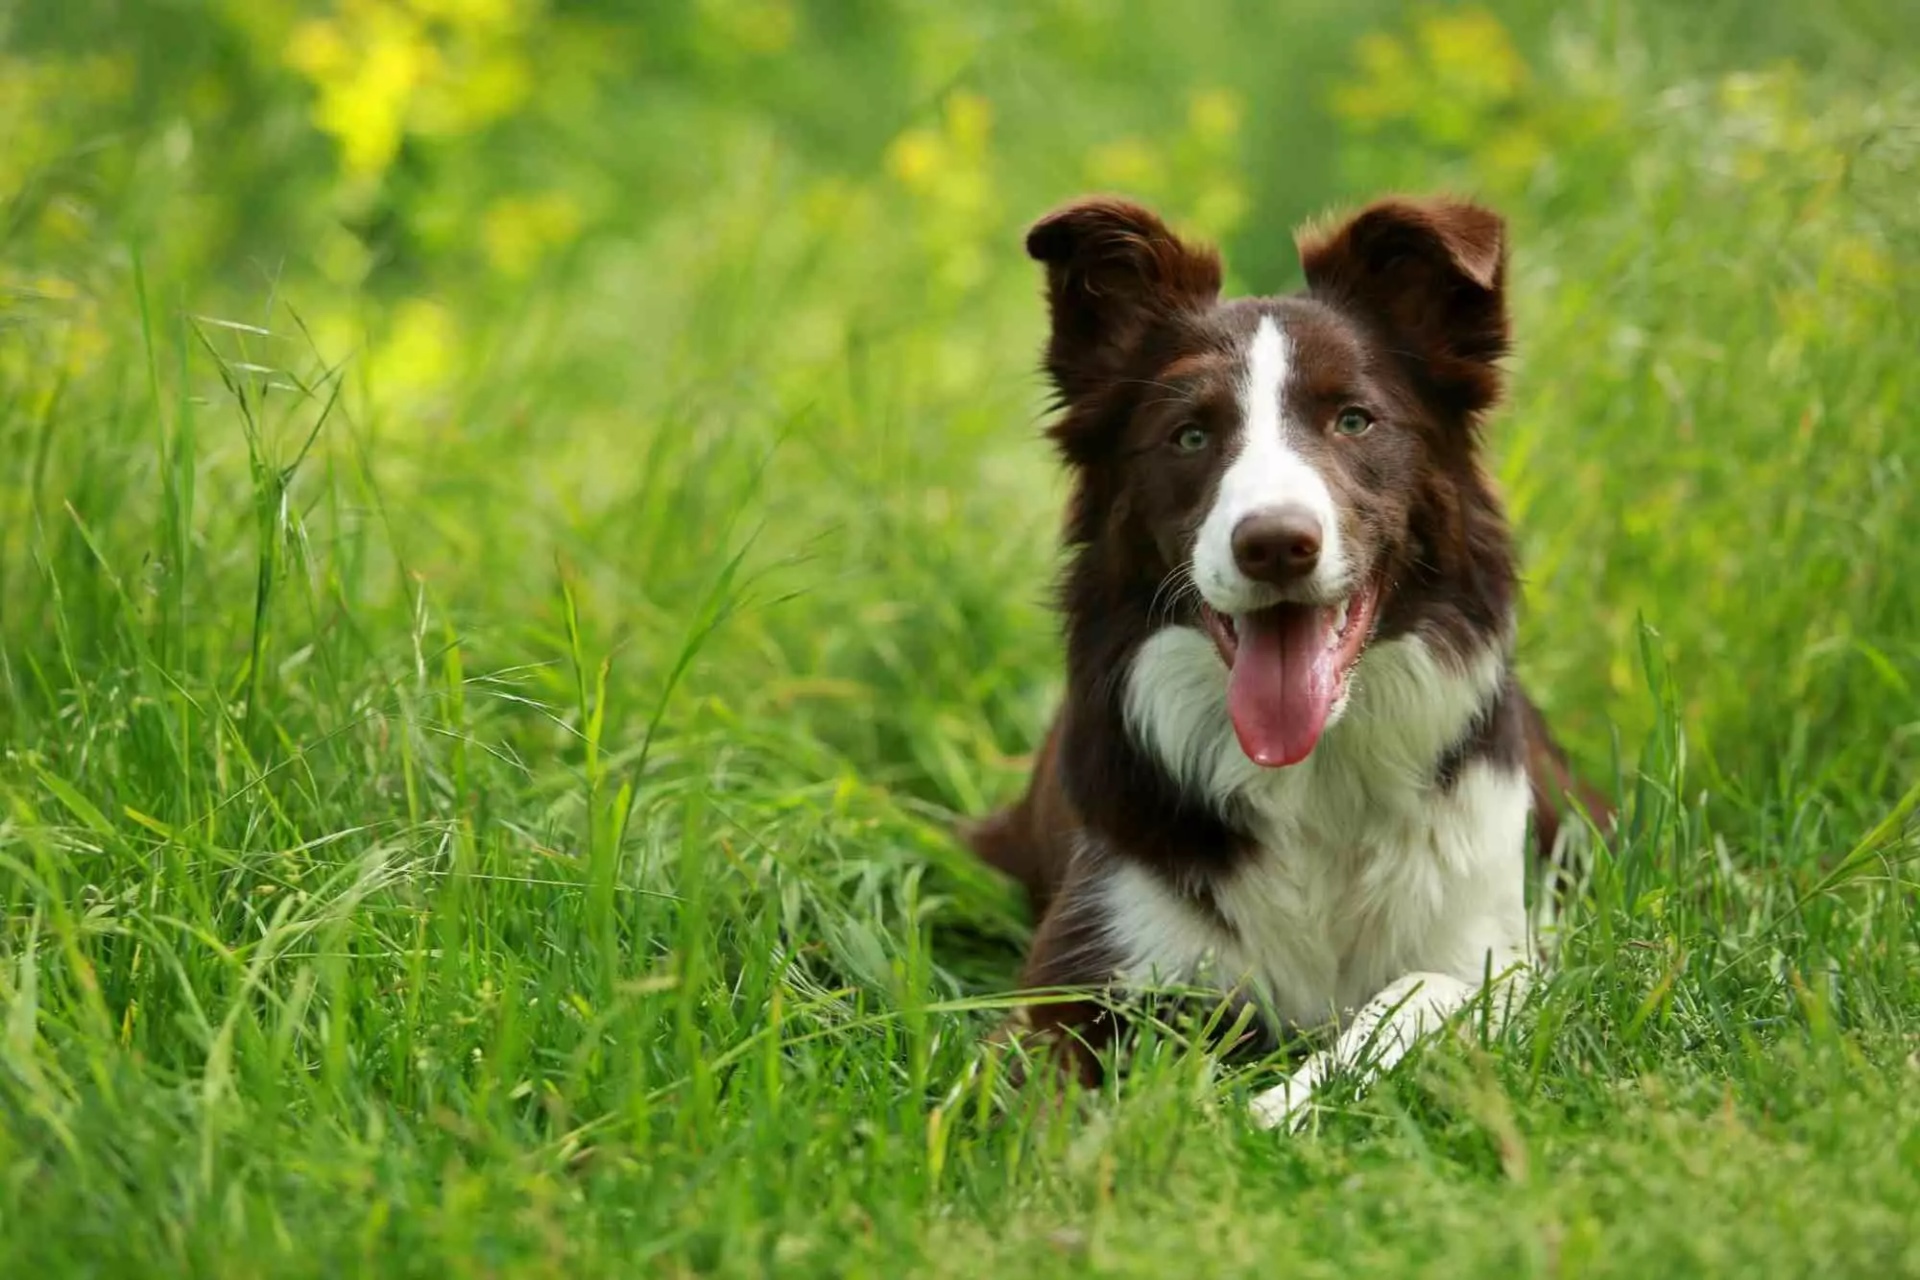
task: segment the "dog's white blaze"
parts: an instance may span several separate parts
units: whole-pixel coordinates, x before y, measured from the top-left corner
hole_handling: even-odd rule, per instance
[[[1231,541],[1234,528],[1250,513],[1280,504],[1298,502],[1318,516],[1323,528],[1322,553],[1308,589],[1324,600],[1344,594],[1350,589],[1337,511],[1325,479],[1286,441],[1290,427],[1283,412],[1283,398],[1291,368],[1291,342],[1271,316],[1261,318],[1244,359],[1245,372],[1239,387],[1242,416],[1240,448],[1222,476],[1217,495],[1196,540],[1192,569],[1194,580],[1206,602],[1223,613],[1244,613],[1275,602],[1272,588],[1248,579],[1235,564]]]
[[[1164,880],[1131,862],[1115,865],[1106,888],[1110,935],[1132,981],[1199,982],[1248,990],[1284,1022],[1307,1028],[1335,1019],[1346,1028],[1337,1042],[1259,1104],[1264,1123],[1296,1120],[1313,1088],[1337,1065],[1355,1065],[1369,1053],[1383,1067],[1479,991],[1489,967],[1496,975],[1524,963],[1528,953],[1524,852],[1530,793],[1522,768],[1471,760],[1444,794],[1434,789],[1431,772],[1442,753],[1465,734],[1506,674],[1499,640],[1462,663],[1445,661],[1421,637],[1409,636],[1372,645],[1353,672],[1345,713],[1305,761],[1288,769],[1261,769],[1239,750],[1224,711],[1225,671],[1207,639],[1190,628],[1168,627],[1148,639],[1129,670],[1126,705],[1129,728],[1185,788],[1243,816],[1260,850],[1212,889],[1213,911],[1203,911]]]

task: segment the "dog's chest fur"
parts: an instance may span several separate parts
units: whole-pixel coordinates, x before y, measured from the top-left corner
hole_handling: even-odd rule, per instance
[[[1292,770],[1263,770],[1246,759],[1229,727],[1220,665],[1207,639],[1190,628],[1169,627],[1149,638],[1130,666],[1126,703],[1128,728],[1191,793],[1206,795],[1248,835],[1251,848],[1228,873],[1182,883],[1162,869],[1122,860],[1109,867],[1103,888],[1108,939],[1131,982],[1197,982],[1249,994],[1285,1023],[1313,1026],[1363,1001],[1401,973],[1425,970],[1468,975],[1490,955],[1519,957],[1525,946],[1523,849],[1530,791],[1519,765],[1471,751],[1443,766],[1499,704],[1508,675],[1503,652],[1492,647],[1462,663],[1443,660],[1414,634],[1375,646],[1356,673],[1344,715],[1310,759]]]

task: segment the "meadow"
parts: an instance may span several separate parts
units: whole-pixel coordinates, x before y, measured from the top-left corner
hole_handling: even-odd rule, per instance
[[[1894,2],[1803,6],[1613,0],[1459,5],[833,0],[168,0],[31,0],[0,13],[0,1275],[1830,1276],[1920,1274],[1920,423],[1920,14]],[[1144,1027],[1127,1076],[1065,1119],[1007,1098],[976,1046],[1007,1006],[1028,924],[1018,897],[955,844],[953,823],[1014,794],[1061,685],[1051,591],[1062,486],[1043,442],[1038,279],[1019,247],[1025,223],[1082,190],[1124,190],[1224,246],[1234,291],[1296,288],[1292,226],[1385,189],[1468,191],[1511,218],[1518,355],[1489,443],[1527,567],[1523,674],[1583,770],[1621,800],[1622,828],[1566,910],[1554,970],[1497,1037],[1435,1046],[1291,1138],[1252,1131],[1243,1104],[1282,1064],[1214,1062],[1177,1025]]]

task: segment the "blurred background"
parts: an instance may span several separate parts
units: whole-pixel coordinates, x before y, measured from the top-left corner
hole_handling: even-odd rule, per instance
[[[1870,797],[1912,769],[1917,659],[1912,550],[1914,163],[1920,132],[1914,9],[1855,2],[1814,13],[1745,4],[1159,6],[1090,0],[953,6],[872,0],[694,0],[630,6],[537,0],[71,1],[13,7],[0,68],[0,268],[10,461],[7,501],[8,631],[24,642],[53,597],[26,561],[93,538],[199,623],[179,630],[212,681],[268,659],[253,591],[263,536],[305,546],[308,573],[354,611],[407,597],[411,575],[503,661],[544,645],[521,628],[559,625],[555,563],[565,557],[590,623],[656,683],[673,656],[644,636],[696,617],[715,569],[740,552],[804,602],[712,636],[710,696],[749,723],[769,711],[943,807],[974,808],[1009,787],[1053,697],[1046,590],[1058,490],[1037,440],[1039,307],[1019,228],[1053,203],[1090,188],[1131,193],[1225,247],[1235,290],[1293,288],[1292,225],[1388,187],[1469,191],[1511,216],[1517,258],[1517,383],[1493,446],[1526,546],[1528,675],[1590,769],[1633,761],[1664,697],[1676,701],[1718,788],[1766,792],[1861,745]],[[171,500],[156,478],[200,406],[190,445],[200,496],[174,560],[147,547]],[[223,498],[285,467],[289,517]],[[54,496],[97,524],[42,529],[28,541]],[[277,656],[298,651],[311,618],[279,624]],[[1679,665],[1672,688],[1646,683],[1649,653]]]
[[[5,493],[9,631],[36,626],[47,585],[23,570],[34,503],[93,495],[100,539],[146,542],[164,504],[139,395],[264,401],[201,425],[198,574],[142,551],[147,573],[178,575],[183,609],[255,573],[252,504],[216,501],[261,461],[357,458],[362,487],[345,503],[321,503],[315,465],[293,489],[328,547],[346,547],[378,492],[384,533],[330,569],[361,604],[413,571],[465,622],[513,632],[528,596],[548,607],[557,552],[596,584],[585,605],[610,636],[666,624],[753,529],[759,555],[809,561],[784,583],[815,601],[743,638],[735,670],[804,681],[782,704],[821,713],[827,739],[960,809],[1005,790],[1050,698],[1044,594],[1057,489],[1037,444],[1039,307],[1019,228],[1053,203],[1090,188],[1131,193],[1226,247],[1232,288],[1271,293],[1297,284],[1290,227],[1384,188],[1451,188],[1496,203],[1516,225],[1518,386],[1493,438],[1533,580],[1525,659],[1542,698],[1590,767],[1609,771],[1617,726],[1632,757],[1653,719],[1640,621],[1661,634],[1697,734],[1739,766],[1819,770],[1808,743],[1846,723],[1875,723],[1884,780],[1912,767],[1916,620],[1908,578],[1914,373],[1912,161],[1920,144],[1916,9],[1857,0],[1814,13],[1752,4],[1213,4],[1192,8],[1087,0],[954,6],[879,0],[693,0],[624,6],[578,0],[69,1],[13,6],[0,27],[0,283],[8,396],[6,454],[36,471]],[[253,620],[245,607],[208,641],[213,666],[243,662]]]
[[[1906,0],[1172,3],[1125,0],[15,0],[0,9],[0,1252],[19,1274],[507,1274],[509,1253],[548,1275],[660,1270],[896,1275],[915,1268],[1053,1274],[1084,1223],[1134,1243],[1141,1273],[1237,1248],[1248,1271],[1310,1247],[1338,1275],[1385,1242],[1484,1275],[1584,1264],[1666,1275],[1686,1256],[1834,1275],[1910,1254],[1916,919],[1900,863],[1920,847],[1920,277],[1920,9]],[[1475,194],[1511,219],[1517,356],[1488,444],[1524,548],[1523,676],[1584,769],[1624,798],[1627,830],[1575,908],[1559,972],[1491,1083],[1434,1106],[1416,1081],[1305,1145],[1254,1141],[1202,1061],[1135,1062],[1111,1147],[1056,1161],[1021,1130],[989,1125],[974,1049],[1018,969],[1021,905],[952,841],[952,824],[1018,789],[1061,683],[1051,611],[1061,485],[1043,444],[1038,277],[1019,247],[1028,221],[1089,188],[1129,193],[1225,248],[1233,290],[1294,288],[1293,226],[1390,188]]]
[[[977,809],[1015,786],[1058,684],[1047,610],[1059,487],[1038,440],[1040,308],[1018,235],[1028,219],[1087,188],[1129,192],[1225,247],[1234,289],[1278,292],[1297,283],[1290,231],[1299,220],[1390,188],[1471,192],[1513,220],[1519,356],[1493,451],[1527,550],[1526,674],[1587,769],[1610,779],[1657,740],[1674,804],[1705,790],[1760,826],[1878,808],[1914,771],[1920,648],[1913,500],[1918,16],[1911,5],[1575,4],[913,3],[908,0],[336,0],[31,0],[0,17],[0,371],[9,411],[0,425],[0,543],[14,738],[58,760],[79,688],[153,659],[182,686],[233,699],[263,753],[313,738],[444,628],[486,669],[536,668],[520,697],[578,703],[560,649],[616,654],[607,741],[685,732],[685,758],[762,739],[795,780],[850,775],[944,811]],[[578,757],[578,743],[506,699],[479,738],[518,758]]]

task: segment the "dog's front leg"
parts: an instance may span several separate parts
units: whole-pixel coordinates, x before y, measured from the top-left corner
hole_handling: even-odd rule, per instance
[[[1371,1000],[1345,1025],[1333,1047],[1315,1053],[1285,1082],[1256,1096],[1252,1105],[1256,1125],[1264,1129],[1283,1126],[1296,1131],[1308,1116],[1313,1094],[1337,1070],[1365,1067],[1368,1078],[1390,1069],[1420,1040],[1437,1030],[1484,989],[1484,984],[1434,972],[1417,972],[1396,980]]]
[[[1037,1056],[1047,1064],[1055,1086],[1070,1078],[1089,1088],[1098,1085],[1104,1075],[1099,1054],[1111,1044],[1120,1027],[1109,997],[1118,962],[1108,938],[1098,886],[1083,867],[1054,897],[1036,932],[1022,985],[1029,990],[1053,992],[1055,998],[1018,1009],[991,1038],[994,1043],[1019,1050],[1009,1064],[1009,1075],[1019,1082],[1028,1076],[1026,1057]],[[1083,998],[1058,998],[1063,988],[1087,992]]]

